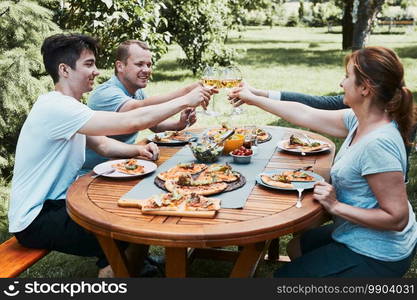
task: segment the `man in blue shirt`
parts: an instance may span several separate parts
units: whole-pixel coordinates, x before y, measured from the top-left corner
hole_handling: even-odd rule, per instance
[[[152,54],[147,44],[141,41],[133,40],[129,40],[120,44],[116,51],[115,74],[107,81],[97,87],[90,96],[87,104],[91,109],[96,110],[120,112],[124,112],[141,107],[164,103],[168,101],[175,100],[185,97],[193,97],[193,90],[199,86],[197,82],[175,91],[167,94],[147,97],[143,90],[147,86],[152,70]],[[160,132],[168,130],[182,130],[188,125],[195,123],[196,117],[194,109],[187,109],[182,111],[178,120],[167,119],[150,128],[153,132]],[[108,159],[99,155],[89,148],[86,152],[86,159],[83,169],[91,169],[96,165]],[[110,137],[126,143],[132,144],[136,142],[137,133],[133,133]]]

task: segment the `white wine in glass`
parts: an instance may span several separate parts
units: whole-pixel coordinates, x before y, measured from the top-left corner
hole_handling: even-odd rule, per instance
[[[214,67],[206,67],[203,72],[201,79],[202,84],[206,87],[211,88],[221,88],[221,81],[219,78],[220,74],[218,69]],[[209,116],[217,116],[220,114],[214,110],[214,96],[213,94],[211,101],[212,105],[212,110],[205,110],[199,111],[199,112]]]
[[[234,66],[229,66],[224,69],[223,74],[223,86],[228,89],[238,87],[240,84],[243,78],[242,77],[242,73],[238,67]],[[242,113],[244,109],[235,106],[229,115],[231,116],[234,115],[238,115]],[[232,98],[231,103],[233,103],[233,99]]]

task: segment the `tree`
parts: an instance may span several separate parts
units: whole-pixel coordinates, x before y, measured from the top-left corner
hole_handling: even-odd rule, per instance
[[[40,52],[40,48],[44,38],[54,33],[59,32],[59,28],[52,21],[52,12],[40,6],[35,1],[20,0],[22,1],[4,1],[0,2],[0,42],[0,176],[10,180],[14,164],[14,155],[18,137],[20,130],[27,115],[38,95],[46,91],[52,87],[52,80],[45,73]]]
[[[194,75],[208,64],[213,64],[226,65],[232,63],[236,53],[234,50],[226,47],[225,42],[230,24],[228,22],[229,9],[228,0],[171,0],[165,1],[166,9],[163,10],[163,15],[167,20],[169,31],[174,41],[178,43],[186,55],[186,59],[181,59],[180,62],[191,69]]]
[[[298,17],[300,21],[302,21],[304,17],[304,1],[302,0],[300,0],[299,4],[298,13]]]
[[[351,49],[352,45],[353,37],[353,30],[354,26],[352,16],[353,4],[354,0],[345,0],[344,3],[343,11],[342,28],[343,41],[342,42],[342,49],[345,50]]]
[[[113,66],[114,60],[114,50],[122,41],[130,39],[137,39],[148,42],[154,54],[154,60],[157,61],[167,50],[167,45],[170,41],[170,34],[166,31],[160,29],[168,26],[165,18],[161,16],[161,9],[165,7],[162,1],[138,0],[66,0],[65,5],[57,15],[57,21],[62,28],[68,30],[76,30],[97,37],[100,41],[102,48],[98,57],[98,62],[99,66],[109,68]]]
[[[384,0],[355,0],[357,5],[357,9],[353,11],[355,16],[356,11],[356,18],[353,18],[354,25],[352,45],[352,50],[355,50],[363,48],[369,38],[372,28],[373,21],[378,13],[381,9],[384,2]]]
[[[381,10],[385,0],[335,0],[336,5],[343,8],[343,17],[342,21],[343,31],[343,39],[342,46],[343,50],[351,49],[355,50],[363,47],[368,39],[372,29],[373,22],[376,16]]]

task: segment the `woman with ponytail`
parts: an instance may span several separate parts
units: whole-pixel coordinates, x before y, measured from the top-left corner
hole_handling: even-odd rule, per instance
[[[321,181],[314,186],[314,196],[333,217],[334,223],[307,231],[290,241],[287,251],[293,261],[276,271],[275,276],[280,277],[402,277],[408,269],[416,251],[417,235],[416,217],[408,200],[404,180],[406,169],[406,156],[405,145],[410,143],[408,138],[415,122],[415,111],[411,92],[405,87],[403,67],[396,54],[392,50],[382,47],[368,47],[349,54],[345,60],[346,75],[340,84],[344,91],[344,103],[351,108],[335,111],[318,110],[295,102],[270,101],[266,98],[254,95],[246,85],[232,90],[229,96],[250,105],[254,105],[279,116],[295,124],[326,134],[346,138],[337,155],[331,171],[331,184]]]

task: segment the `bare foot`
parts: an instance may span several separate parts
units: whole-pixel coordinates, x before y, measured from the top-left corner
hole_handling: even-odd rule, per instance
[[[114,273],[110,265],[107,266],[103,268],[99,269],[98,274],[98,278],[115,278]]]

